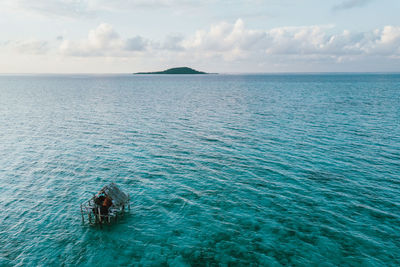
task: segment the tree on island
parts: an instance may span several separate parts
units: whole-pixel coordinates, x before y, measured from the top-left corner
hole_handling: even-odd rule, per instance
[[[208,74],[208,73],[195,70],[191,68],[187,67],[179,67],[175,68],[171,68],[163,71],[153,72],[143,72],[133,73],[136,74]]]

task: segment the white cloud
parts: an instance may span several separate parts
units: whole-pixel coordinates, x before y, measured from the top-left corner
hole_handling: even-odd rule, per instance
[[[183,36],[179,34],[169,34],[171,35],[167,35],[161,47],[162,49],[174,51],[183,51],[184,49],[182,45],[183,39],[184,41],[184,36]]]
[[[398,47],[399,46],[400,36],[400,27],[389,26],[385,26],[383,30],[381,31],[379,43],[384,45],[388,45],[392,47],[396,46]]]
[[[197,1],[193,0],[115,0],[111,1],[103,0],[2,0],[0,3],[0,7],[15,10],[22,10],[26,12],[34,13],[48,16],[71,17],[92,17],[100,11],[121,11],[134,10],[138,8],[169,8],[199,5],[201,4]]]
[[[342,1],[340,4],[336,5],[332,8],[334,11],[348,9],[359,7],[363,7],[373,1],[371,0],[344,0],[346,1]]]
[[[32,40],[20,41],[8,41],[0,47],[11,49],[18,54],[41,54],[50,53],[56,56],[61,55],[65,58],[72,58],[90,60],[94,57],[111,59],[128,61],[133,60],[148,62],[156,62],[166,65],[182,65],[193,64],[200,65],[216,64],[229,66],[272,66],[279,65],[286,69],[296,66],[332,66],[336,64],[354,66],[369,63],[374,66],[373,62],[379,62],[380,66],[390,65],[395,66],[400,65],[400,26],[388,26],[367,32],[353,32],[346,30],[339,32],[333,25],[323,26],[319,25],[299,27],[281,27],[265,30],[247,28],[242,20],[238,19],[235,23],[223,22],[212,26],[206,30],[199,30],[188,36],[177,34],[168,35],[162,40],[151,40],[141,36],[136,36],[129,38],[122,37],[111,25],[103,23],[96,28],[89,31],[87,38],[80,40],[73,40],[65,36],[49,41]]]
[[[126,40],[125,45],[125,49],[129,51],[141,51],[145,50],[149,42],[142,37],[140,36],[135,36],[137,37],[130,38]]]
[[[365,48],[365,52],[369,54],[383,55],[392,56],[400,56],[400,27],[390,26],[386,26],[381,30],[377,30],[375,31],[372,39]]]
[[[29,40],[18,40],[8,41],[4,42],[2,46],[4,47],[20,54],[26,54],[39,55],[46,54],[50,49],[49,45],[47,41],[44,41],[32,39],[27,39]]]
[[[245,28],[242,20],[238,19],[233,25],[225,22],[212,26],[209,31],[201,30],[197,31],[194,36],[188,38],[182,42],[184,48],[189,51],[199,53],[205,53],[209,56],[213,56],[218,55],[227,60],[232,60],[245,57],[248,52],[253,52],[260,51],[265,43],[266,39],[266,33],[259,30],[249,30]]]
[[[333,25],[325,26],[283,27],[275,28],[265,31],[247,29],[244,25],[243,21],[239,19],[234,24],[222,23],[213,26],[207,31],[198,31],[191,37],[184,40],[183,45],[187,51],[199,53],[209,56],[221,56],[225,59],[230,60],[241,59],[252,56],[256,58],[264,53],[270,56],[291,56],[294,58],[303,57],[307,57],[311,60],[326,57],[344,62],[346,56],[373,56],[377,53],[394,56],[399,55],[400,39],[400,27],[392,26],[387,26],[382,29],[367,33],[353,33],[346,30],[341,33],[331,33],[335,30]]]
[[[93,9],[100,9],[119,10],[134,9],[139,7],[144,8],[161,8],[178,7],[195,5],[199,5],[200,3],[199,1],[191,0],[115,0],[111,1],[103,0],[87,0],[89,6]]]
[[[297,59],[301,58],[313,61],[320,59],[328,59],[338,62],[344,62],[362,56],[366,57],[379,55],[384,56],[400,56],[400,27],[392,26],[387,26],[382,29],[366,33],[355,33],[345,30],[340,33],[331,33],[335,30],[333,25],[323,26],[283,27],[270,29],[265,31],[245,28],[243,20],[239,19],[234,23],[223,22],[212,26],[207,30],[199,30],[186,38],[180,35],[168,35],[163,42],[155,40],[151,41],[140,36],[124,39],[108,24],[101,24],[96,29],[89,31],[87,39],[78,41],[64,40],[60,46],[61,53],[65,55],[86,57],[87,56],[128,57],[151,51],[162,56],[162,53],[178,53],[182,56],[198,58],[198,59],[217,58],[227,61],[244,60],[249,59],[257,61],[279,56],[283,57]]]
[[[78,41],[64,40],[60,46],[60,52],[65,55],[86,57],[87,56],[127,56],[129,52],[140,51],[145,50],[148,43],[146,40],[139,36],[134,37],[126,40],[121,38],[111,25],[102,22],[96,29],[89,31],[87,39]]]
[[[271,30],[267,32],[268,38],[270,41],[266,50],[267,54],[314,54],[318,51],[322,50],[329,40],[326,35],[326,31],[330,27],[316,26],[310,26],[308,27],[286,27],[276,28]]]
[[[10,8],[14,10],[23,10],[27,12],[31,12],[45,15],[46,16],[78,17],[93,15],[93,10],[91,10],[89,5],[87,1],[83,0],[37,0],[33,1],[29,0],[3,0],[0,5],[5,8]]]

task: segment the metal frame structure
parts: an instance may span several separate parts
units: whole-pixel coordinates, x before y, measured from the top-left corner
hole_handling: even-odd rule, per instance
[[[87,201],[83,202],[80,206],[82,218],[82,223],[85,223],[85,214],[87,217],[90,225],[95,225],[105,223],[111,223],[111,221],[117,222],[118,217],[123,215],[125,210],[125,205],[130,211],[130,199],[129,194],[125,194],[115,183],[111,183],[103,187],[100,191]],[[108,197],[112,200],[112,205],[108,209],[107,214],[101,214],[101,205],[97,204],[96,200],[100,195],[104,195]]]

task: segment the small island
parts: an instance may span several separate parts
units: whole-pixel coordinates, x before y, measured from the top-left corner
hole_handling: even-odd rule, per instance
[[[176,68],[171,68],[163,71],[153,72],[143,72],[133,73],[136,74],[209,74],[209,73],[198,71],[188,67],[178,67]]]

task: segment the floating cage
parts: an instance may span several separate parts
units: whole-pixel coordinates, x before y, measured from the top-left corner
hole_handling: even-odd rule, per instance
[[[92,225],[115,222],[119,219],[117,218],[124,214],[126,208],[130,209],[130,201],[129,194],[125,194],[115,183],[111,183],[105,186],[96,194],[89,200],[84,202],[80,205],[82,217],[82,222],[85,223],[85,217],[87,217],[89,224]]]

